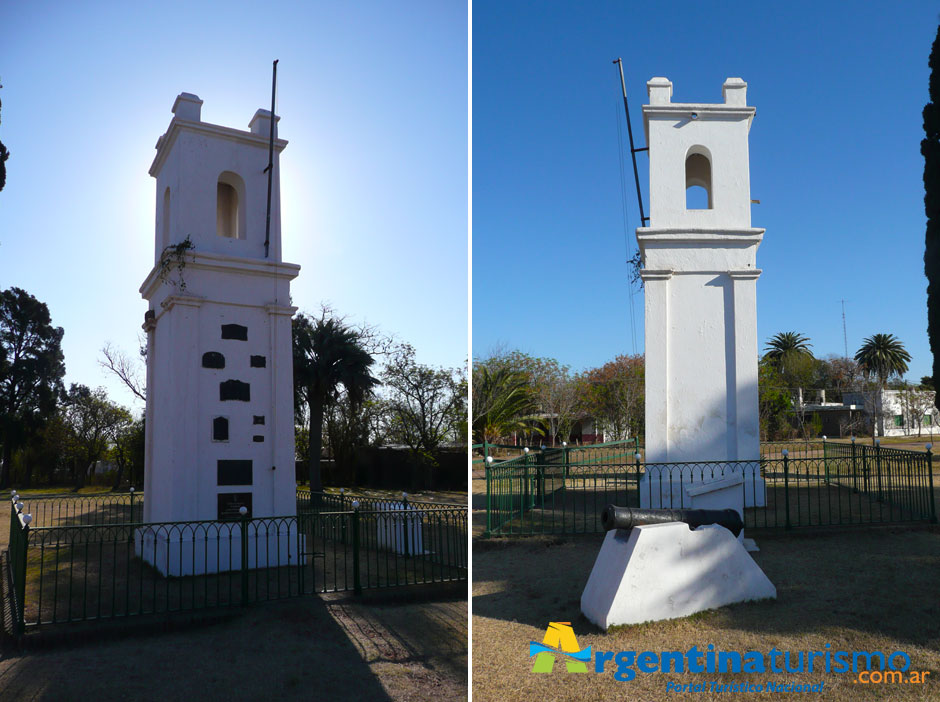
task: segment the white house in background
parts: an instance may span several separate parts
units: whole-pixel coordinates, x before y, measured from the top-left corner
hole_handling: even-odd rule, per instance
[[[861,406],[866,416],[865,428],[870,428],[872,415],[874,415],[877,436],[931,436],[938,428],[940,413],[934,405],[936,391],[913,388],[907,389],[849,393],[843,393],[843,404]]]

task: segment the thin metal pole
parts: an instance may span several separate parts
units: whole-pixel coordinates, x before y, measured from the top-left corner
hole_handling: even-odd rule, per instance
[[[273,168],[273,154],[275,121],[276,72],[278,60],[273,60],[272,93],[270,117],[269,146],[269,161],[265,171],[268,175],[267,190],[266,229],[264,248],[265,246],[265,258],[268,258],[269,254],[271,211]]]
[[[640,187],[637,163],[635,154],[638,151],[649,149],[635,149],[626,91],[622,63],[622,59],[618,58],[612,62],[618,64],[622,89],[622,93],[628,131],[634,175],[641,221],[641,226],[645,226],[649,218],[645,216]]]

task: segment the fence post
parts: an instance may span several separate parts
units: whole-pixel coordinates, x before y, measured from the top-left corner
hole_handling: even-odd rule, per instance
[[[135,490],[133,486],[130,486],[129,488],[130,498],[129,496],[130,504],[130,521],[133,522],[135,521],[134,516],[134,500]]]
[[[353,510],[352,515],[353,563],[354,595],[362,595],[362,589],[360,575],[360,565],[359,561],[360,553],[360,522],[359,507],[360,505],[358,500],[353,500],[352,505]]]
[[[21,636],[25,629],[25,586],[27,566],[27,558],[29,531],[29,525],[32,519],[31,514],[25,514],[22,519],[23,525],[20,529],[19,521],[17,517],[17,546],[16,553],[10,553],[11,557],[15,559],[13,566],[15,581],[16,612],[15,631],[17,636]]]
[[[523,458],[523,467],[524,469],[522,487],[521,491],[520,518],[524,517],[526,511],[531,508],[530,502],[531,496],[531,489],[529,473],[529,456],[530,450],[526,445],[523,449],[524,460]]]
[[[568,453],[568,446],[567,442],[562,442],[563,460],[563,479],[567,481],[568,475],[568,464],[569,460]]]
[[[491,469],[493,461],[493,457],[487,455],[484,462],[484,466],[486,485],[486,527],[485,536],[489,536],[492,530],[492,506],[491,483]]]
[[[875,448],[876,470],[878,493],[878,501],[883,502],[881,471],[880,439],[875,439]]]
[[[785,502],[785,530],[791,530],[790,513],[790,502],[789,487],[789,469],[788,450],[784,448],[782,451],[784,467],[784,480]]]
[[[642,503],[641,500],[640,488],[641,474],[641,467],[640,463],[641,459],[640,453],[638,451],[634,454],[635,464],[635,474],[637,490],[637,507],[640,507]]]
[[[827,436],[823,435],[822,437],[823,453],[824,464],[825,482],[827,486],[830,484],[830,478],[826,444]]]
[[[247,527],[249,518],[247,508],[243,506],[239,508],[240,520],[241,546],[240,550],[241,556],[241,574],[242,606],[246,606],[249,602],[248,597],[248,552],[248,531]]]
[[[928,495],[930,502],[930,519],[931,523],[937,523],[938,519],[936,509],[936,499],[933,482],[932,461],[932,444],[928,443],[926,446],[928,474],[929,488]]]
[[[411,532],[410,530],[411,526],[408,511],[407,493],[402,491],[403,517],[402,524],[403,522],[404,551],[404,557],[409,557],[410,553],[410,543]]]
[[[854,434],[851,437],[852,468],[853,484],[853,492],[858,493],[857,478],[856,441]]]

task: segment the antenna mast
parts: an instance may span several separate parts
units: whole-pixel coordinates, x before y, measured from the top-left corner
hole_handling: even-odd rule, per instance
[[[641,222],[641,226],[645,226],[649,219],[645,214],[641,194],[636,157],[636,153],[642,151],[648,151],[648,147],[639,148],[635,148],[630,117],[622,63],[622,59],[618,58],[612,62],[618,64],[619,68],[622,93],[628,131],[635,181],[639,209]]]
[[[847,336],[846,329],[845,302],[844,297],[841,301],[842,305],[842,314],[843,330],[844,342],[845,358],[848,359]]]
[[[275,125],[276,68],[277,69],[278,60],[273,60],[272,93],[270,119],[269,146],[269,161],[267,167],[262,171],[268,174],[267,191],[266,227],[264,247],[266,259],[269,255],[270,231],[272,188],[274,135]]]

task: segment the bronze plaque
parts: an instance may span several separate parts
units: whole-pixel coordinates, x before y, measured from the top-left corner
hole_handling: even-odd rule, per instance
[[[221,521],[228,521],[242,519],[239,511],[242,506],[247,508],[248,512],[247,516],[250,518],[252,514],[252,493],[220,493],[218,496],[218,519]]]

